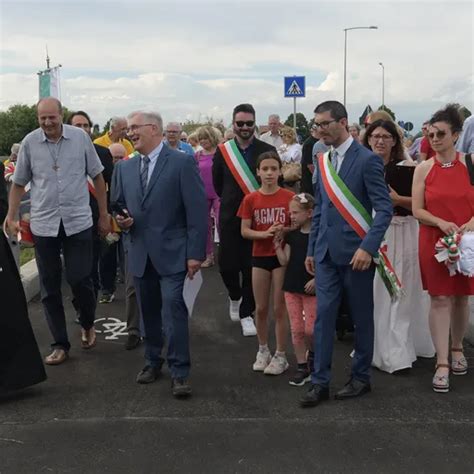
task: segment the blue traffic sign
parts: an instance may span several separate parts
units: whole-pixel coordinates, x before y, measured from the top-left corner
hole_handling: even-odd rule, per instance
[[[289,77],[284,77],[284,97],[305,97],[305,76],[291,76]]]

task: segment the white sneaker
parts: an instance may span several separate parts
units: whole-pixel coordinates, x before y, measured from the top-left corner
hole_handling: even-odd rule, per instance
[[[257,335],[257,331],[254,322],[253,318],[250,316],[240,320],[242,328],[242,332],[243,336],[255,336]]]
[[[256,357],[255,363],[253,365],[253,370],[263,372],[269,364],[272,359],[272,357],[270,351],[266,351],[264,352],[258,351]]]
[[[289,365],[287,361],[286,356],[278,356],[274,355],[270,362],[264,370],[264,374],[269,375],[280,375],[288,369]]]
[[[236,301],[232,300],[229,297],[229,314],[230,318],[233,322],[237,322],[240,321],[240,315],[239,311],[240,309],[240,305],[242,301],[242,298]]]

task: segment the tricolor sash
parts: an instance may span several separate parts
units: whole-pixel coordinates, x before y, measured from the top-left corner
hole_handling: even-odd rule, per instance
[[[234,139],[218,145],[226,163],[234,178],[245,195],[255,191],[260,187],[254,175],[239,150]]]
[[[318,156],[319,168],[324,188],[330,200],[344,219],[352,228],[362,240],[364,239],[371,227],[373,220],[371,216],[359,201],[353,194],[339,176],[331,163],[329,151]],[[386,247],[383,243],[378,251],[378,256],[374,259],[379,273],[392,299],[396,299],[402,294],[402,286],[386,253]]]

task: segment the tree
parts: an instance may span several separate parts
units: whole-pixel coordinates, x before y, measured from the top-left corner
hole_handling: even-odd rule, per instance
[[[11,147],[13,143],[20,143],[27,134],[36,129],[38,125],[36,105],[30,106],[23,104],[17,104],[12,106],[6,111],[0,111],[0,156],[9,156]],[[63,120],[65,121],[70,112],[66,107],[63,107]]]
[[[20,143],[23,138],[30,132],[38,127],[36,107],[19,104],[11,106],[7,111],[0,112],[0,155],[5,156],[9,156],[11,147],[13,143]]]
[[[378,109],[378,110],[382,110],[388,113],[392,118],[395,122],[396,117],[394,112],[388,107],[385,105],[381,105]]]
[[[306,140],[310,133],[309,129],[309,125],[307,120],[303,113],[296,113],[296,132],[302,141]],[[292,128],[293,128],[293,114],[290,114],[284,124]]]
[[[192,133],[202,126],[212,126],[218,129],[222,134],[225,132],[226,128],[224,124],[222,119],[216,122],[211,115],[211,117],[206,116],[203,120],[196,121],[192,120],[186,120],[182,125],[183,130],[188,134]]]

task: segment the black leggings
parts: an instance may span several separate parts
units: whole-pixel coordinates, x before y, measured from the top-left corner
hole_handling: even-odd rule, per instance
[[[220,272],[224,283],[228,291],[230,299],[236,301],[242,298],[242,302],[240,306],[240,317],[241,319],[252,315],[255,309],[255,304],[252,286],[252,271],[251,266],[247,268],[243,268],[239,270],[221,270]]]

